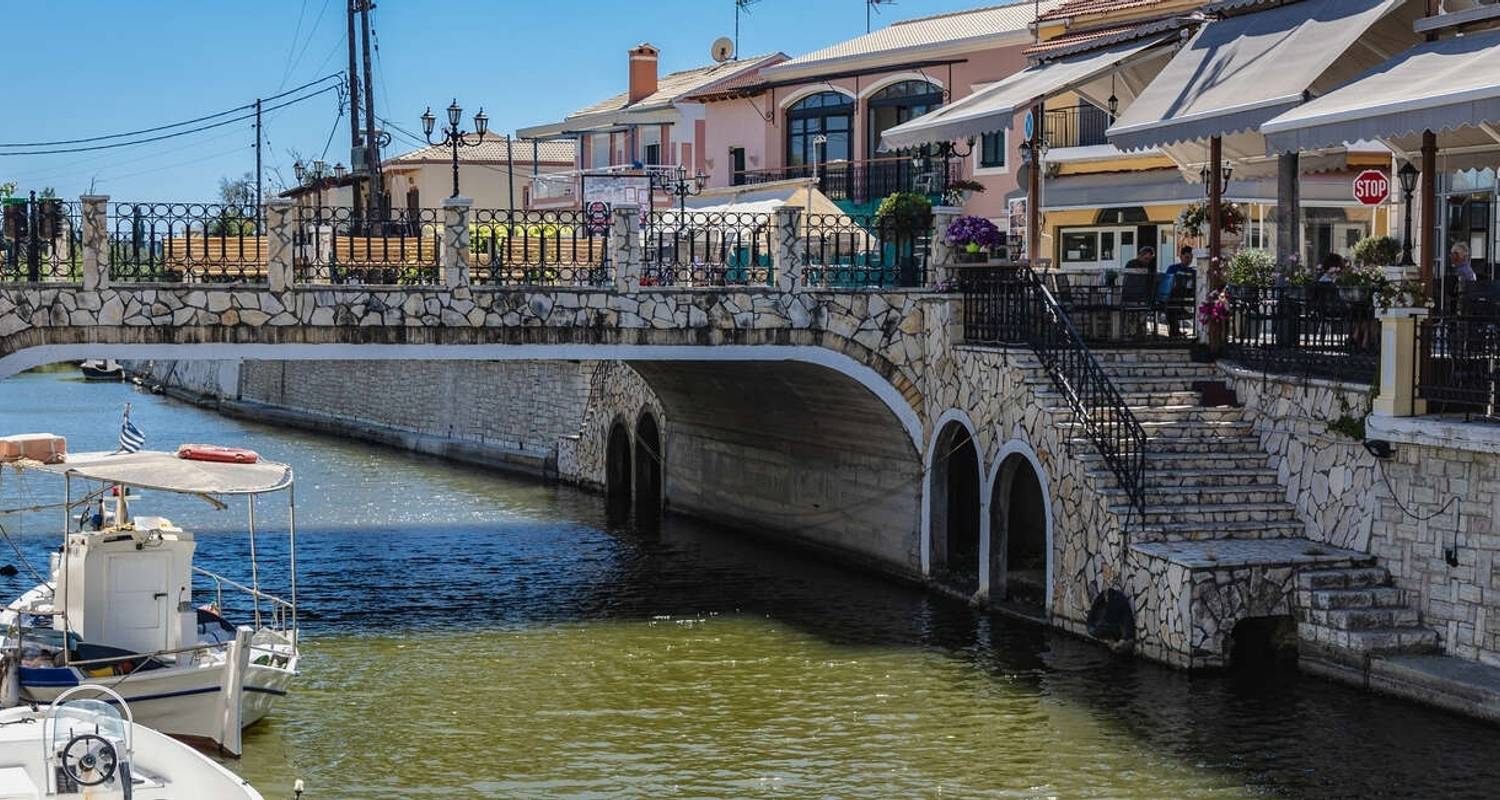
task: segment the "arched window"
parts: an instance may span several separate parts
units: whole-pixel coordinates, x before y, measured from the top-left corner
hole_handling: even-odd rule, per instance
[[[934,110],[943,104],[943,90],[936,85],[922,80],[906,80],[889,85],[871,95],[868,101],[868,153],[878,154],[881,135],[888,129]]]
[[[854,106],[852,98],[837,92],[827,91],[814,94],[797,101],[787,111],[786,165],[790,167],[851,158],[851,136]],[[826,136],[828,142],[820,148],[814,139],[819,135]]]

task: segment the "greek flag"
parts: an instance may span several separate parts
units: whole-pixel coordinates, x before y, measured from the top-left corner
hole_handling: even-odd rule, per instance
[[[119,452],[128,453],[138,452],[145,443],[145,436],[133,423],[130,419],[130,404],[125,405],[119,442]]]

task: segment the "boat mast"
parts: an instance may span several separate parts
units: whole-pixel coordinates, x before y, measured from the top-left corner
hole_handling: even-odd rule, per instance
[[[248,519],[252,580],[252,597],[254,612],[255,627],[258,631],[261,627],[261,613],[259,607],[258,567],[257,562],[255,532],[255,500],[256,494],[248,494]]]
[[[296,558],[296,523],[295,484],[288,485],[289,511],[289,560],[290,582],[291,622],[292,641],[295,645],[298,637],[297,618],[297,581]]]

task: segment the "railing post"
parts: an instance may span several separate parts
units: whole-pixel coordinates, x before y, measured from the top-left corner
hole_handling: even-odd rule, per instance
[[[1372,414],[1391,417],[1421,416],[1426,413],[1426,401],[1416,396],[1420,368],[1417,355],[1417,331],[1421,321],[1429,315],[1426,308],[1392,308],[1378,312],[1381,323],[1380,391],[1373,404]]]
[[[443,201],[444,219],[441,263],[443,287],[450,289],[468,285],[470,276],[470,236],[468,220],[472,199],[454,196]]]
[[[265,203],[265,220],[267,243],[267,280],[271,291],[275,293],[284,292],[294,284],[293,244],[294,234],[294,202],[288,198],[273,198]]]
[[[84,195],[80,197],[82,232],[82,286],[85,291],[99,291],[109,287],[108,219],[108,195]]]
[[[774,284],[780,292],[795,292],[801,289],[801,246],[800,233],[802,208],[784,205],[775,208],[775,249],[773,253]]]
[[[610,261],[613,268],[615,289],[621,293],[635,293],[639,288],[642,271],[643,251],[640,233],[640,207],[635,205],[615,205],[612,210],[609,246]]]
[[[954,206],[934,206],[932,210],[933,218],[933,228],[931,242],[931,259],[930,264],[933,269],[933,281],[941,283],[957,278],[956,272],[952,267],[956,262],[954,248],[949,244],[947,234],[950,224],[962,215],[962,209]]]

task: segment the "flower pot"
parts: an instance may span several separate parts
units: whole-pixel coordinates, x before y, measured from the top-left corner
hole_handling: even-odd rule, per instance
[[[1369,305],[1372,301],[1375,287],[1369,286],[1337,286],[1338,299],[1349,305]]]

